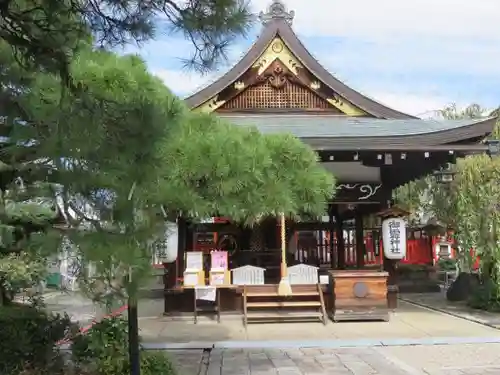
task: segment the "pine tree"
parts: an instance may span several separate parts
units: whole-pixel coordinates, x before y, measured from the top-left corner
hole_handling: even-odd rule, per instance
[[[20,177],[14,177],[11,182],[2,186],[0,192],[0,305],[11,303],[17,291],[34,288],[43,280],[46,274],[46,257],[56,253],[58,246],[58,236],[53,231],[52,227],[59,217],[59,213],[49,184],[35,183],[28,184]],[[12,171],[7,165],[3,163],[2,180],[12,175]]]

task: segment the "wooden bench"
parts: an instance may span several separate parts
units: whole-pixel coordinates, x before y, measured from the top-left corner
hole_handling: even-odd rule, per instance
[[[243,322],[245,326],[249,323],[254,322],[270,322],[286,320],[291,321],[301,321],[318,320],[322,322],[326,325],[328,319],[325,306],[322,289],[320,284],[312,285],[292,285],[292,295],[288,296],[280,296],[278,293],[278,285],[274,284],[269,284],[265,285],[247,285],[243,286]]]

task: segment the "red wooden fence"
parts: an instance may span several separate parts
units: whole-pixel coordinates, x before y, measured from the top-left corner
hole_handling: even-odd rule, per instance
[[[418,239],[411,239],[407,240],[407,250],[405,258],[401,260],[401,263],[406,264],[424,265],[433,263],[433,259],[434,251],[428,238],[423,237]],[[374,243],[370,235],[365,240],[365,247],[366,251],[365,260],[365,264],[379,264],[382,262],[381,255],[376,255]],[[356,264],[355,251],[351,251],[346,259],[347,265],[352,265]],[[380,251],[383,255],[383,245],[381,240],[379,245]]]

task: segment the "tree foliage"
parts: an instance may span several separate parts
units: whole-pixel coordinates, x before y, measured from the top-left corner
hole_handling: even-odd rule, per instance
[[[12,181],[20,178],[28,185],[43,182],[48,184],[52,201],[57,193],[63,215],[76,230],[68,235],[78,247],[84,261],[94,261],[109,273],[114,271],[110,264],[135,264],[139,262],[135,257],[151,259],[142,253],[138,255],[137,243],[145,244],[158,228],[157,214],[144,209],[140,221],[134,220],[133,205],[144,204],[136,195],[132,203],[129,197],[133,190],[145,192],[147,187],[155,181],[162,164],[160,151],[168,138],[171,131],[187,112],[183,103],[168,90],[161,81],[149,73],[144,63],[136,56],[119,56],[107,51],[88,49],[79,51],[69,69],[75,82],[86,90],[67,90],[58,75],[47,72],[32,72],[23,77],[25,72],[12,55],[12,51],[7,48],[2,58],[7,64],[3,67],[12,85],[2,87],[10,101],[4,112],[2,131],[5,137],[0,158],[4,166],[1,178],[4,193]],[[36,210],[42,206],[32,201],[30,215],[21,225],[27,226],[44,220]],[[6,270],[18,270],[13,262],[20,265],[23,261],[21,253],[4,258]],[[15,207],[17,216],[27,215],[27,207],[14,202],[8,207]],[[102,218],[111,229],[102,225]]]
[[[497,286],[484,292],[489,296],[477,306],[487,309],[492,304],[500,306],[500,250],[499,246],[500,224],[500,157],[491,158],[486,155],[472,155],[457,160],[455,167],[455,180],[448,186],[439,185],[431,176],[410,183],[397,189],[395,193],[395,199],[401,204],[411,209],[415,212],[419,211],[435,217],[453,231],[457,253],[459,269],[464,272],[471,272],[476,259],[472,257],[470,249],[474,249],[474,255],[479,256],[482,275],[485,281],[483,285]],[[441,113],[443,117],[451,119],[472,118],[496,114],[498,110],[489,113],[477,105],[472,105],[461,112],[454,106],[447,107]],[[498,126],[493,136],[498,138]]]
[[[16,292],[22,289],[31,288],[42,281],[46,273],[46,263],[42,260],[57,249],[57,237],[52,230],[52,224],[58,219],[53,197],[48,197],[46,187],[40,184],[25,185],[22,179],[18,179],[0,190],[0,306],[11,302]]]
[[[334,189],[334,178],[318,164],[316,153],[298,139],[285,134],[263,135],[254,128],[243,128],[235,126],[211,114],[191,113],[188,120],[170,140],[165,150],[167,157],[164,166],[164,175],[158,186],[159,200],[166,203],[167,207],[190,213],[201,218],[218,214],[243,223],[253,223],[266,216],[276,216],[283,212],[289,216],[312,215],[322,215],[325,211],[326,203],[332,196]]]
[[[90,40],[91,36],[97,45],[103,47],[110,47],[132,42],[142,42],[166,32],[180,32],[192,43],[194,51],[190,64],[203,70],[212,69],[224,57],[228,45],[237,37],[245,34],[252,21],[247,0],[193,0],[189,1],[165,0],[140,1],[136,0],[89,0],[85,1],[73,0],[36,0],[32,1],[20,0],[5,0],[0,3],[0,38],[13,48],[19,61],[26,66],[58,73],[67,84],[70,80],[70,67],[74,54],[81,48],[83,39]]]
[[[492,159],[485,155],[478,155],[460,160],[457,164],[458,174],[455,182],[450,192],[450,201],[455,218],[453,222],[456,234],[456,238],[464,250],[474,248],[481,261],[484,273],[487,278],[491,276],[500,281],[500,256],[498,245],[500,225],[499,217],[500,189],[500,160],[497,156]],[[467,264],[470,268],[473,264]]]
[[[0,160],[5,167],[0,174],[4,194],[9,184],[20,177],[28,186],[44,183],[51,187],[52,198],[57,197],[58,207],[68,224],[63,237],[85,265],[94,264],[93,273],[87,284],[89,292],[102,297],[112,289],[135,291],[143,276],[149,273],[152,242],[165,234],[165,219],[175,217],[180,213],[197,218],[221,214],[243,223],[254,223],[264,216],[284,212],[289,216],[322,214],[333,190],[334,178],[318,166],[315,153],[297,139],[287,135],[263,135],[251,128],[237,128],[210,114],[192,113],[156,78],[149,73],[143,61],[136,56],[118,56],[105,48],[132,41],[143,41],[155,35],[155,28],[162,24],[184,34],[193,43],[195,51],[191,63],[202,69],[212,69],[223,55],[228,43],[245,32],[250,20],[247,1],[239,0],[174,2],[170,1],[66,1],[39,0],[34,1],[5,1],[0,6],[0,63],[0,107],[3,142]],[[47,225],[49,221],[32,211],[29,220]],[[16,205],[18,218],[26,211],[23,206]],[[82,267],[82,275],[88,276],[87,267]],[[22,260],[17,253],[14,260]]]
[[[139,281],[149,274],[152,241],[165,233],[165,218],[174,218],[181,212],[187,216],[199,218],[220,214],[246,224],[255,223],[263,217],[283,212],[290,216],[322,215],[334,189],[334,178],[318,165],[316,154],[306,145],[290,135],[263,135],[253,128],[239,128],[214,115],[189,111],[181,100],[174,96],[160,80],[148,73],[145,65],[137,56],[121,56],[89,48],[76,54],[69,70],[75,82],[86,90],[67,90],[58,75],[47,72],[33,73],[24,79],[16,72],[23,72],[13,58],[8,66],[12,82],[17,82],[16,95],[11,95],[11,105],[2,131],[8,136],[0,158],[8,167],[4,180],[22,177],[29,183],[40,181],[50,182],[61,203],[62,213],[70,225],[64,239],[76,247],[82,264],[93,264],[93,277],[86,283],[92,295],[102,297],[112,289],[135,290]],[[130,271],[133,266],[133,283],[124,282]],[[88,269],[84,267],[80,271],[86,278]]]
[[[441,185],[436,182],[434,177],[430,175],[408,183],[399,187],[394,191],[393,196],[396,202],[407,209],[411,214],[411,219],[414,224],[421,225],[430,218],[435,218],[449,227],[454,229],[457,218],[455,214],[453,206],[449,204],[449,191],[448,186]],[[455,120],[467,118],[472,119],[490,116],[495,116],[496,110],[492,112],[483,108],[477,104],[472,104],[461,111],[454,103],[438,111],[438,115],[444,119]],[[456,170],[458,177],[461,173],[460,169],[462,164],[458,163]],[[469,156],[466,160],[473,159],[479,156]],[[495,138],[498,131],[498,126],[493,135]]]
[[[149,274],[152,239],[161,237],[164,233],[163,218],[174,218],[180,214],[196,220],[212,216],[216,214],[228,217],[241,224],[251,225],[268,216],[275,216],[281,213],[294,217],[307,215],[318,216],[323,214],[334,189],[334,177],[319,165],[316,153],[299,140],[289,135],[263,135],[253,128],[239,128],[211,114],[186,111],[180,115],[182,120],[174,124],[158,149],[158,168],[150,171],[147,183],[136,183],[131,190],[121,188],[112,190],[114,199],[105,225],[99,220],[92,219],[88,214],[82,217],[93,227],[91,231],[68,231],[68,238],[83,251],[86,263],[96,263],[98,278],[94,277],[88,285],[92,294],[103,296],[111,290],[134,290],[140,280]],[[123,281],[132,265],[134,285]],[[92,207],[100,207],[93,195],[86,195],[85,200],[92,203]]]
[[[181,100],[174,96],[161,81],[149,73],[144,62],[135,56],[118,56],[110,52],[88,50],[79,54],[70,68],[76,82],[81,82],[86,88],[85,92],[66,91],[55,75],[41,74],[36,77],[26,94],[18,99],[23,110],[23,124],[13,126],[9,137],[16,145],[27,144],[33,139],[37,142],[30,148],[30,158],[40,165],[57,170],[56,179],[70,195],[78,193],[88,198],[99,189],[110,189],[114,191],[129,191],[132,183],[147,184],[150,177],[159,166],[158,151],[176,122],[180,120],[185,110]]]
[[[461,109],[454,103],[453,103],[437,111],[438,116],[448,120],[474,119],[483,117],[490,116],[489,111],[478,104],[475,103],[471,104],[463,109]]]

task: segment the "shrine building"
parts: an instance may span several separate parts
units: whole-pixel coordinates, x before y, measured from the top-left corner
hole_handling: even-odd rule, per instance
[[[390,207],[392,192],[396,187],[431,173],[467,154],[488,152],[488,146],[482,142],[493,130],[497,118],[454,120],[421,119],[386,106],[346,85],[330,73],[310,53],[293,30],[294,11],[288,11],[282,1],[274,0],[265,12],[260,13],[262,28],[260,34],[243,58],[219,79],[184,100],[192,110],[212,112],[239,127],[255,126],[262,133],[291,133],[315,150],[324,166],[337,180],[336,191],[324,217],[315,222],[289,223],[294,232],[287,245],[296,249],[288,262],[313,265],[319,269],[362,269],[369,265],[377,265],[390,271],[380,251],[380,213]],[[173,278],[169,277],[169,289],[182,282],[185,253],[194,250],[207,252],[227,247],[229,255],[252,251],[249,236],[228,219],[216,218],[210,222],[199,224],[190,223],[183,219],[179,223],[179,251]],[[265,233],[265,251],[254,252],[253,256],[238,256],[232,267],[251,265],[266,268],[266,283],[276,283],[279,279],[279,250],[279,229],[276,220],[270,220]],[[184,310],[175,299],[166,299],[166,311]],[[304,246],[309,251],[301,251]]]

